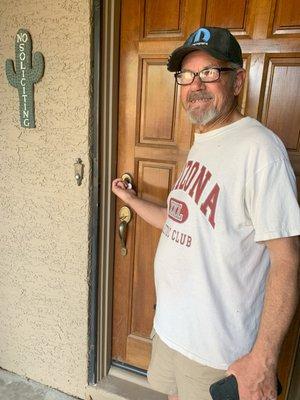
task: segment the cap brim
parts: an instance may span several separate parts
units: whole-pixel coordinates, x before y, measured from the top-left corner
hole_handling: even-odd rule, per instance
[[[211,55],[217,59],[221,60],[230,61],[228,58],[224,57],[224,55],[215,50],[204,45],[196,46],[198,45],[194,45],[189,47],[182,46],[176,49],[171,55],[168,61],[167,68],[170,72],[176,72],[181,70],[181,65],[183,60],[186,55],[194,51],[198,51],[199,50],[207,52]]]

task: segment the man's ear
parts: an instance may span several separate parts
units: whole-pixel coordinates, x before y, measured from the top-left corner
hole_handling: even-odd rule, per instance
[[[246,76],[246,72],[245,70],[241,68],[242,69],[237,70],[235,79],[234,84],[234,95],[237,96],[238,96],[242,89]]]

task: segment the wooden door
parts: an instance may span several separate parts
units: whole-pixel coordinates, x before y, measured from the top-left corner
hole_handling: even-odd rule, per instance
[[[172,74],[166,70],[168,55],[187,38],[190,33],[202,25],[227,27],[238,38],[243,51],[247,80],[239,101],[242,112],[258,119],[277,133],[283,140],[288,150],[300,184],[300,140],[299,136],[300,118],[299,112],[300,106],[300,15],[296,0],[164,0],[123,0],[121,14],[118,156],[118,177],[127,171],[133,176],[140,197],[165,205],[168,192],[180,172],[193,139],[193,127],[188,121],[179,101],[179,93]],[[118,232],[118,217],[116,228],[113,309],[113,359],[143,369],[148,367],[151,345],[150,334],[155,308],[155,295],[153,279],[153,260],[160,233],[135,215],[129,226],[127,243],[128,255],[121,256]],[[285,391],[281,399],[285,398],[293,365],[296,343],[299,337],[299,316],[294,321],[283,347],[280,364],[280,375]],[[117,200],[116,215],[123,204]]]

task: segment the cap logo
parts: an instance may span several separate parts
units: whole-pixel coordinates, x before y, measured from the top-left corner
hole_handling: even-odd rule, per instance
[[[193,39],[193,45],[200,44],[207,44],[211,36],[210,32],[209,30],[204,28],[199,28],[195,33],[195,35]]]

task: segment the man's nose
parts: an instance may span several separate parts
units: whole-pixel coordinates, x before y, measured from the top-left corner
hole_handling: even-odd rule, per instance
[[[193,90],[196,90],[205,89],[205,84],[201,79],[198,74],[197,74],[194,79],[191,85]]]

